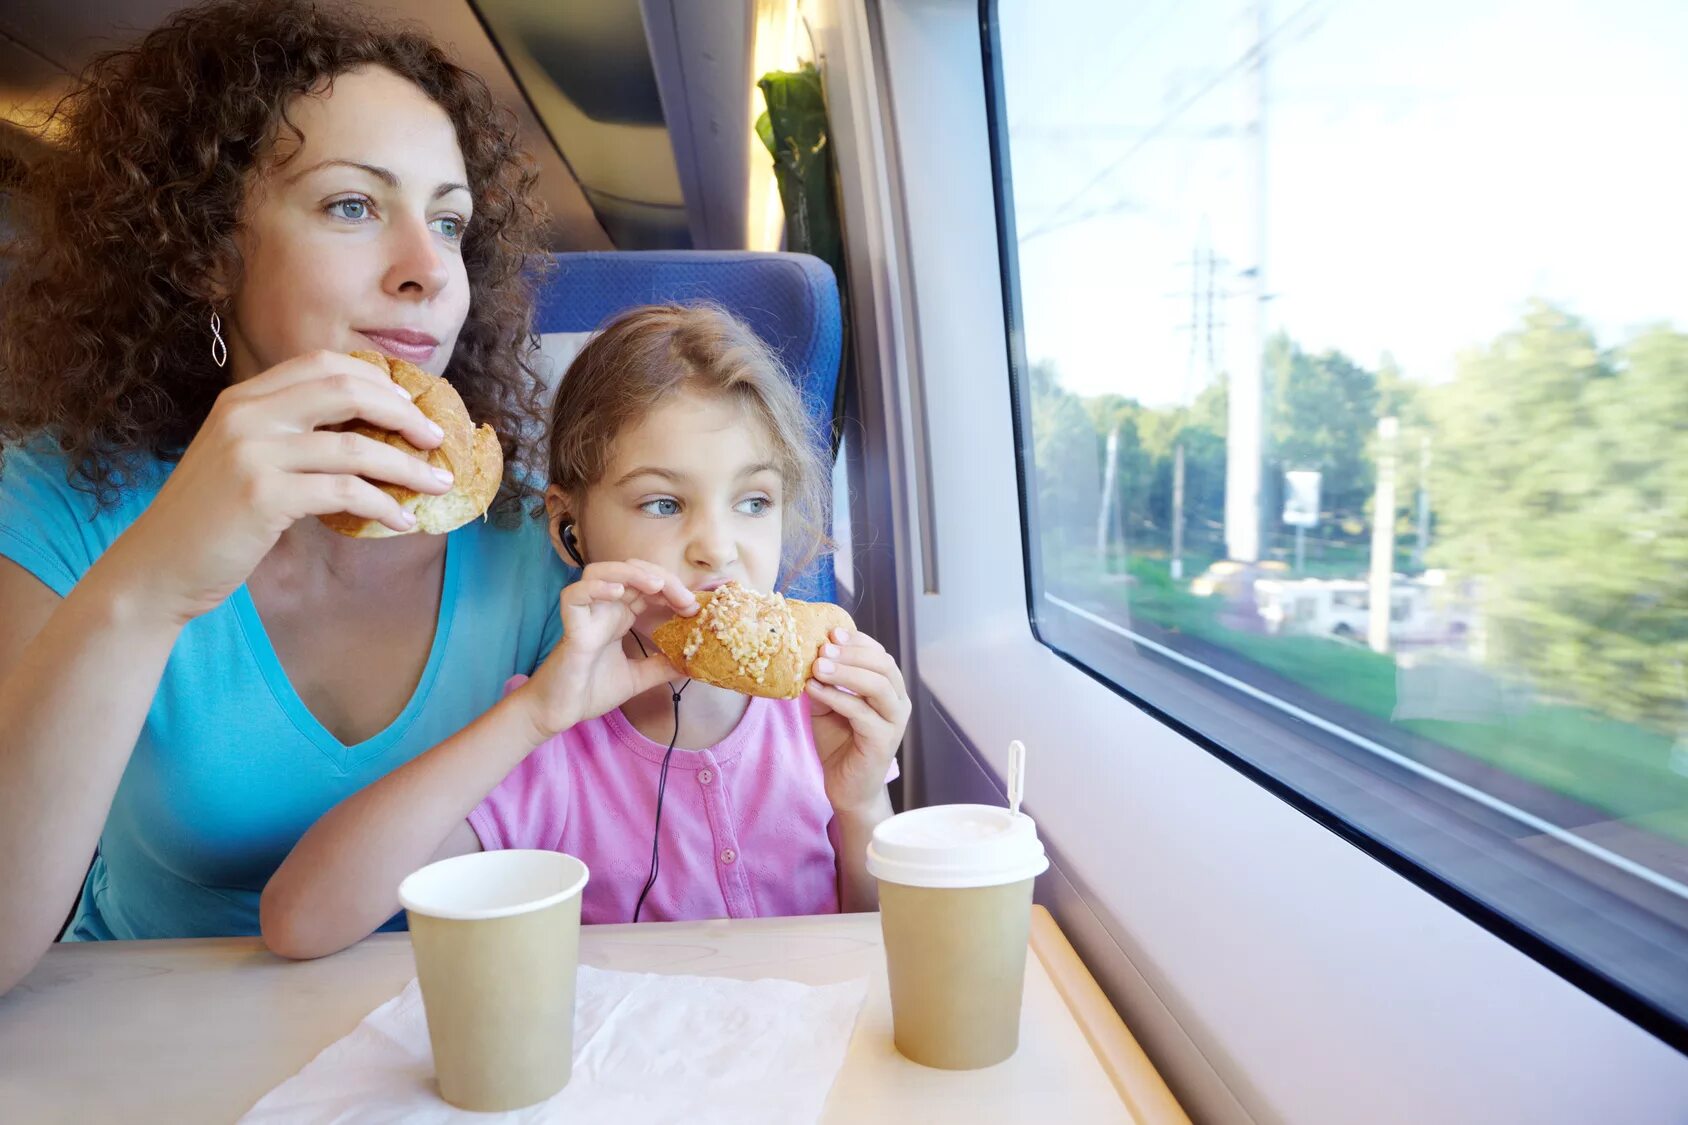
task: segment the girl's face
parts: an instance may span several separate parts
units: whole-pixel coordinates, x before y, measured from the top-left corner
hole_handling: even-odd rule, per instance
[[[574,517],[581,553],[588,562],[642,559],[667,569],[693,590],[710,589],[731,579],[757,591],[771,591],[778,578],[783,539],[783,482],[773,447],[759,418],[747,407],[727,397],[681,391],[618,436],[603,478],[590,488]]]
[[[444,373],[469,309],[469,287],[461,250],[472,201],[452,119],[414,84],[382,68],[368,68],[341,74],[327,91],[295,99],[287,114],[304,136],[302,145],[283,127],[274,156],[249,191],[244,222],[237,236],[243,272],[224,317],[234,378],[243,380],[308,350],[375,350],[406,359],[435,374]]]

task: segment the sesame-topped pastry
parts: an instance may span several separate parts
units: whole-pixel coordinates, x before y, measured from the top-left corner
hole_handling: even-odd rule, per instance
[[[698,593],[699,612],[691,618],[675,617],[657,628],[651,637],[680,673],[697,680],[746,694],[774,698],[796,698],[802,694],[812,665],[833,628],[855,628],[850,615],[836,605],[788,599],[777,593],[762,594],[732,582],[713,590]]]

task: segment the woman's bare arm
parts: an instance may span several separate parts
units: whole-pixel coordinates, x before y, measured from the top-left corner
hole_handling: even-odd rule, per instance
[[[26,974],[51,944],[78,889],[176,640],[188,622],[219,604],[248,577],[290,524],[312,515],[348,511],[401,528],[409,525],[395,500],[365,479],[370,477],[435,494],[447,490],[422,461],[360,435],[323,432],[319,427],[356,418],[400,433],[421,449],[439,444],[438,431],[383,372],[349,356],[313,352],[225,390],[184,455],[145,512],[104,552],[62,602],[15,563],[0,559],[0,871],[0,994]]]
[[[63,601],[15,563],[0,558],[0,729],[7,733],[0,745],[0,994],[21,979],[49,947],[79,891],[117,787],[181,626],[157,617],[141,597],[94,569]]]

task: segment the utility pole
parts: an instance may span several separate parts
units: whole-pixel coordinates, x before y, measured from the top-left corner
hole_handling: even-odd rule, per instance
[[[1193,246],[1190,262],[1190,320],[1179,330],[1189,330],[1190,336],[1186,372],[1179,398],[1179,405],[1186,408],[1191,402],[1192,386],[1209,387],[1221,370],[1220,333],[1226,323],[1216,303],[1220,298],[1228,299],[1237,294],[1220,289],[1217,275],[1221,266],[1229,264],[1208,245],[1205,218],[1201,232]],[[1183,299],[1183,290],[1166,295]],[[1201,377],[1196,379],[1199,365]]]
[[[1179,401],[1180,408],[1188,408],[1191,400],[1191,385],[1200,354],[1202,366],[1201,387],[1211,386],[1219,371],[1218,330],[1222,325],[1216,313],[1217,275],[1221,260],[1208,243],[1207,223],[1204,218],[1198,238],[1192,250],[1190,297],[1190,345],[1185,382]],[[1185,486],[1185,449],[1181,438],[1175,440],[1171,530],[1170,575],[1175,580],[1182,580],[1184,572]]]
[[[1201,246],[1199,242],[1192,249],[1191,265],[1190,310],[1190,342],[1185,380],[1180,397],[1180,405],[1187,405],[1190,387],[1196,366],[1202,322],[1200,298]]]
[[[1218,257],[1210,247],[1207,252],[1207,274],[1205,290],[1206,300],[1206,364],[1207,378],[1203,380],[1205,387],[1220,369],[1215,338],[1215,295],[1217,287],[1216,275],[1218,263]]]
[[[1116,422],[1109,434],[1106,444],[1105,460],[1100,509],[1098,514],[1096,534],[1096,544],[1098,559],[1103,572],[1107,573],[1109,540],[1113,522],[1112,516],[1116,500],[1117,458],[1120,430],[1120,423]]]
[[[1390,650],[1390,634],[1394,552],[1396,445],[1398,419],[1386,416],[1378,421],[1378,445],[1376,457],[1376,490],[1374,499],[1371,551],[1368,627],[1368,646],[1375,652],[1386,653]]]
[[[1412,564],[1415,571],[1423,569],[1426,551],[1429,543],[1430,501],[1429,484],[1430,458],[1430,438],[1428,434],[1421,437],[1418,493],[1417,499],[1415,544],[1412,557]]]
[[[1184,446],[1181,440],[1175,446],[1173,489],[1172,539],[1170,571],[1173,580],[1181,580],[1183,576],[1183,542],[1184,520],[1185,466]]]
[[[1266,339],[1267,265],[1267,179],[1266,142],[1268,34],[1268,0],[1254,0],[1253,80],[1248,83],[1250,106],[1247,149],[1254,218],[1255,261],[1246,274],[1251,283],[1253,299],[1253,332],[1249,347],[1230,377],[1228,392],[1225,522],[1226,552],[1232,560],[1254,563],[1260,556],[1264,344]]]

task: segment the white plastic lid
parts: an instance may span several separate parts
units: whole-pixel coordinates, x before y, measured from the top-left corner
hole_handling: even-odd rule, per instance
[[[1032,818],[995,806],[955,803],[911,810],[886,819],[875,830],[867,850],[867,869],[875,878],[907,886],[949,888],[996,886],[1034,877],[1047,869],[1049,863]]]

